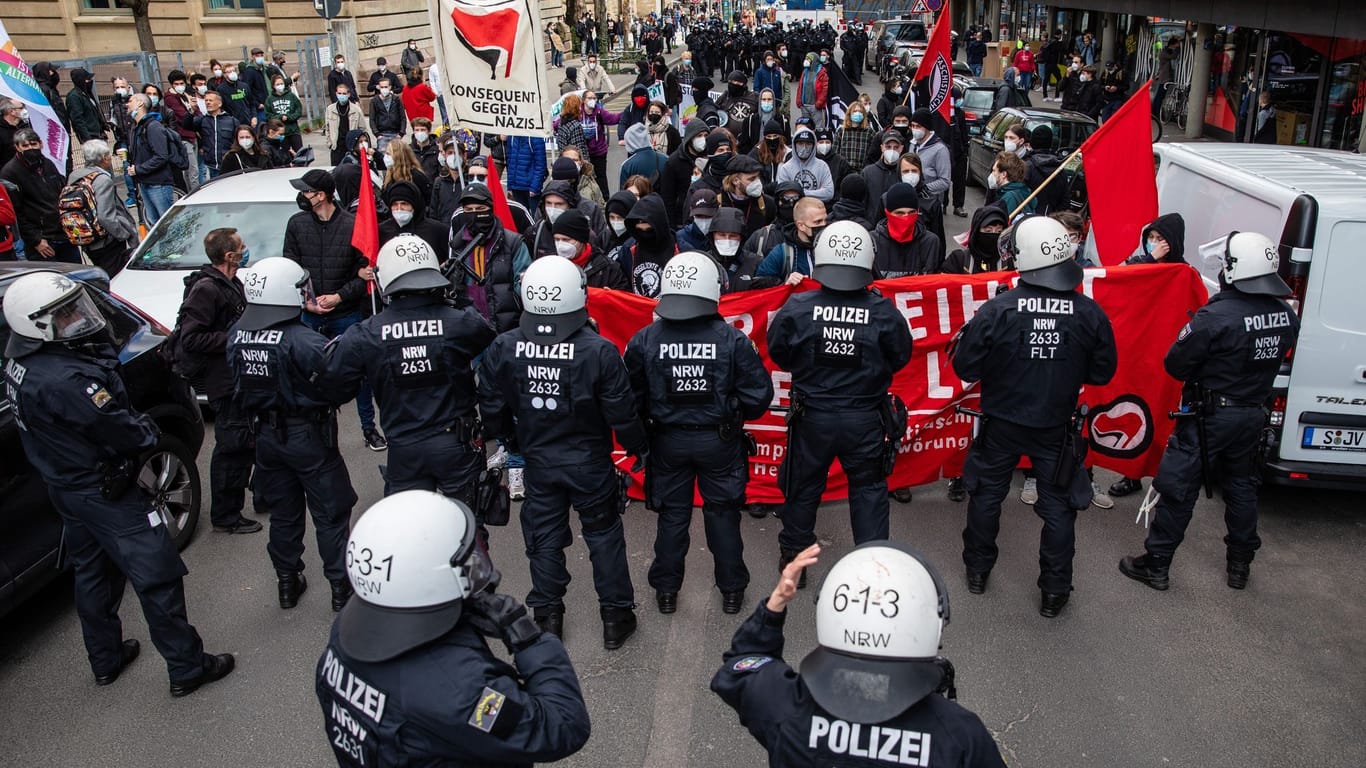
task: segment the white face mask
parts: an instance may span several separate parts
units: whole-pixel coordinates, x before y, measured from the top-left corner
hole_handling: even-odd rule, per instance
[[[285,92],[286,88],[284,84],[275,84],[274,89],[276,94],[282,94]]]
[[[556,252],[560,256],[567,259],[573,259],[577,252],[578,247],[574,242],[557,241],[555,243]]]
[[[212,70],[214,77],[222,77],[224,71],[220,68],[215,68]]]
[[[1019,148],[1019,142],[1013,139],[1006,139],[1004,142],[1004,151],[1015,153]]]
[[[414,137],[415,141],[420,144],[425,143],[428,139],[430,135],[427,131],[414,131]]]
[[[254,145],[254,139],[250,137],[238,139],[238,144],[244,149],[250,150]]]
[[[411,211],[391,210],[394,221],[401,227],[407,226],[412,220],[415,212]]]
[[[130,94],[130,89],[126,88],[116,88],[115,91],[116,95],[120,97],[128,97]]]
[[[1092,79],[1089,74],[1082,74],[1079,78],[1081,82],[1086,83],[1084,82],[1088,82]]]
[[[915,141],[920,142],[924,140],[926,136],[926,130],[922,128],[912,128],[911,133]]]
[[[614,233],[618,236],[623,235],[626,231],[626,224],[624,220],[611,220],[609,224]]]
[[[709,160],[709,158],[705,156],[699,157],[694,160],[694,165],[696,169],[700,171],[705,170],[707,164]]]
[[[343,62],[338,62],[334,64],[335,70],[340,72],[346,70],[346,64]]]
[[[999,179],[997,175],[993,173],[989,176],[987,180],[988,184],[988,188],[992,190],[998,189],[1000,185]]]
[[[721,239],[715,240],[715,246],[718,253],[723,256],[733,256],[738,252],[740,245],[739,240]]]
[[[591,111],[596,107],[597,103],[596,99],[589,99],[584,101],[585,108]]]
[[[195,88],[199,96],[203,96],[207,94],[208,90],[207,85],[200,85]]]
[[[186,90],[186,86],[182,85],[174,86],[174,91],[178,94],[184,94]]]
[[[547,219],[552,224],[564,213],[565,213],[567,209],[559,208],[555,208],[547,206],[545,209]]]
[[[443,159],[444,163],[449,169],[454,170],[460,167],[460,158],[458,153],[452,153],[452,154],[444,157]]]
[[[893,90],[894,95],[901,95],[904,90],[902,86],[898,85]]]
[[[694,138],[691,142],[692,149],[696,152],[703,152],[706,148],[706,138],[702,136],[699,136]]]
[[[237,82],[239,77],[238,73],[234,71],[227,74],[227,80],[230,82]]]
[[[380,87],[378,90],[379,95],[382,97],[387,97],[391,94],[391,89],[386,87]]]
[[[701,233],[708,234],[712,223],[712,219],[704,217],[696,217],[694,220],[694,224]]]
[[[902,181],[912,186],[917,186],[920,182],[920,174],[915,172],[902,173],[901,177]]]
[[[394,165],[394,160],[391,155],[385,154],[383,160],[384,165],[386,168],[390,168]]]
[[[901,153],[895,149],[885,149],[882,156],[884,163],[890,166],[896,162],[900,156]]]
[[[761,179],[756,179],[745,186],[745,194],[752,198],[759,198],[763,193],[763,183]]]
[[[596,62],[589,62],[586,66],[587,70],[591,72],[596,70],[598,66]]]
[[[817,152],[822,158],[828,155],[832,149],[833,145],[829,142],[821,142],[817,144]]]

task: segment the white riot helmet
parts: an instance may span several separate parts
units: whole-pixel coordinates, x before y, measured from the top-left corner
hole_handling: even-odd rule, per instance
[[[82,284],[61,273],[44,271],[23,275],[12,282],[4,294],[3,309],[4,317],[12,332],[6,355],[12,357],[31,353],[39,348],[43,342],[69,342],[88,337],[104,328],[107,323]]]
[[[313,297],[309,274],[296,262],[285,257],[270,257],[255,263],[250,269],[240,270],[237,276],[243,284],[248,305],[237,323],[244,330],[260,330],[291,319],[297,319],[307,301]]]
[[[857,223],[850,221],[841,221],[830,224],[821,230],[814,246],[812,277],[826,287],[836,290],[852,291],[864,288],[873,281],[874,242],[869,232]]]
[[[1291,290],[1278,274],[1280,259],[1276,243],[1264,235],[1254,232],[1234,232],[1222,239],[1222,267],[1221,274],[1224,282],[1245,293],[1278,296],[1290,295]],[[1207,250],[1208,246],[1201,246],[1202,251]]]
[[[401,233],[381,246],[377,255],[376,276],[381,292],[387,298],[399,292],[412,291],[423,291],[449,287],[449,282],[441,272],[438,257],[429,244],[419,236],[409,233]]]
[[[667,320],[685,320],[717,314],[722,282],[720,268],[710,256],[696,251],[688,251],[672,257],[664,267],[658,304],[655,311],[658,316]]]
[[[562,342],[589,321],[586,307],[587,281],[583,271],[571,261],[557,255],[546,255],[534,259],[522,275],[520,293],[524,311],[519,321],[520,327],[529,341],[542,344],[550,344]]]
[[[897,716],[940,687],[945,670],[936,662],[943,626],[949,622],[948,592],[940,576],[922,555],[906,546],[883,540],[862,544],[836,562],[823,582],[817,601],[817,647],[801,662],[801,677],[819,705],[837,717],[851,722],[880,723]]]
[[[347,575],[358,599],[349,600],[339,619],[338,637],[341,648],[348,655],[366,663],[388,660],[439,637],[454,628],[461,615],[464,599],[497,583],[497,572],[477,542],[475,517],[465,504],[432,491],[412,490],[390,495],[372,505],[352,528],[346,550]]]
[[[1020,273],[1020,281],[1032,285],[1059,291],[1072,291],[1081,283],[1084,275],[1082,267],[1074,259],[1076,244],[1072,242],[1064,225],[1049,217],[1038,215],[1019,220],[1014,226],[1011,248],[1015,256],[1015,267]]]

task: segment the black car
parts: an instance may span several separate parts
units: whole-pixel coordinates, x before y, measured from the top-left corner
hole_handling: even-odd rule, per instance
[[[169,331],[108,291],[108,278],[102,270],[76,265],[0,262],[0,300],[16,278],[35,271],[59,271],[84,284],[105,318],[119,353],[122,376],[134,408],[153,417],[163,434],[157,446],[144,457],[136,481],[151,494],[177,546],[183,549],[192,537],[200,514],[201,488],[196,459],[205,435],[202,417],[187,383],[172,372],[156,351]],[[25,457],[10,402],[0,396],[0,615],[4,615],[59,574],[58,551],[63,526],[49,499],[47,487]],[[7,342],[11,331],[0,315],[0,351]]]
[[[955,78],[955,84],[963,89],[963,102],[961,107],[970,138],[980,135],[993,114],[992,109],[996,91],[1004,81],[997,79],[978,78],[964,79]]]
[[[1052,109],[1006,107],[991,116],[979,134],[970,137],[969,148],[968,182],[984,186],[994,164],[996,155],[1004,149],[1004,140],[1007,130],[1013,125],[1023,122],[1030,131],[1041,125],[1048,125],[1054,133],[1054,145],[1050,150],[1065,157],[1079,147],[1098,127],[1097,122],[1088,116],[1077,112]]]

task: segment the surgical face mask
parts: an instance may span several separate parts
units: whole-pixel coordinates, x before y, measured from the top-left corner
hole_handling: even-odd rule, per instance
[[[626,231],[626,224],[625,220],[613,219],[609,221],[610,227],[617,236],[622,236]]]
[[[346,68],[346,64],[343,62],[336,62],[334,65],[334,69],[337,71],[344,71]]]
[[[824,157],[830,153],[833,147],[832,142],[819,142],[816,147],[817,152],[819,156]]]
[[[587,70],[591,72],[596,70],[598,66],[596,62],[589,62],[586,66]]]
[[[378,92],[381,97],[385,97],[389,96],[391,92],[391,88],[385,87],[379,87]]]
[[[920,142],[925,139],[927,132],[924,128],[915,128],[910,132],[915,141]]]
[[[759,198],[763,193],[763,183],[761,179],[756,179],[745,186],[745,194],[752,198]]]
[[[285,85],[283,83],[279,83],[274,86],[274,90],[276,94],[283,94],[286,89]]]
[[[921,177],[918,172],[908,172],[901,174],[902,181],[912,186],[918,186],[920,182]]]
[[[851,114],[850,121],[855,125],[863,124],[865,116],[862,111],[856,111]]]
[[[695,171],[690,177],[690,183],[695,183],[701,179],[701,174]]]
[[[720,255],[729,257],[734,255],[738,252],[740,245],[739,240],[723,239],[719,238],[715,240],[715,246],[717,251]]]
[[[196,91],[199,96],[203,96],[207,94],[208,90],[207,85],[196,85]]]
[[[220,68],[215,68],[212,70],[214,77],[223,77],[223,70]]]
[[[186,86],[182,84],[183,85],[177,85],[172,88],[178,94],[184,94],[186,91]]]
[[[828,56],[824,55],[820,55],[820,62],[823,63],[827,63],[828,61]]]
[[[262,55],[254,58],[255,65],[261,66],[265,64],[265,59]]]
[[[997,174],[994,173],[989,176],[987,180],[989,189],[994,190],[999,188],[1000,182]]]
[[[1006,139],[1004,142],[1004,150],[1013,153],[1019,149],[1019,142],[1013,139]]]
[[[545,209],[547,219],[552,224],[568,209],[562,208],[558,208],[546,206]]]
[[[788,53],[787,49],[779,49],[777,53],[779,57],[786,57]]]
[[[708,234],[712,223],[712,219],[708,217],[694,217],[694,224],[699,231],[704,234]]]
[[[765,65],[770,68],[776,66],[776,61],[771,59],[765,61]]]
[[[806,160],[810,158],[814,150],[814,145],[803,143],[798,143],[794,149],[796,155],[802,160]]]
[[[152,107],[156,107],[160,101],[160,97],[156,95],[152,94],[146,94],[149,101],[149,105]],[[23,117],[27,120],[27,110],[24,110]]]
[[[898,85],[892,90],[895,95],[899,95],[903,94],[904,90],[902,86]]]
[[[691,140],[691,148],[696,152],[703,152],[706,148],[706,138],[703,136],[698,136]]]
[[[237,82],[239,77],[238,73],[234,71],[227,74],[226,76],[229,82]]]
[[[407,226],[412,220],[414,216],[414,211],[392,210],[392,216],[395,222],[401,227]]]
[[[682,59],[682,64],[685,68],[689,68],[692,64],[692,60],[689,58]]]
[[[761,103],[761,110],[765,113],[771,113],[774,109],[774,102],[771,100],[762,100]]]
[[[572,260],[577,253],[578,247],[575,243],[556,240],[555,245],[556,251],[558,255],[564,258]]]
[[[895,149],[884,149],[882,156],[884,163],[890,166],[896,162],[901,154],[899,150]]]
[[[425,131],[414,131],[414,138],[417,143],[421,144],[426,142],[430,136],[429,132]]]
[[[593,110],[597,105],[596,99],[588,99],[584,101],[584,105],[587,110]]]
[[[336,98],[339,104],[347,104],[349,100],[349,94],[339,93]]]
[[[130,94],[130,89],[124,88],[115,88],[115,94],[120,97],[128,97]]]
[[[238,144],[244,149],[249,150],[254,146],[254,139],[250,137],[245,137],[238,140]]]

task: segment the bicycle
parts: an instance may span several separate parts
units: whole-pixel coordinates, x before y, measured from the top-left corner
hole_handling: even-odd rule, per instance
[[[1162,122],[1176,123],[1179,128],[1184,131],[1187,120],[1187,104],[1190,89],[1190,85],[1180,86],[1175,83],[1164,83],[1165,94],[1159,110]]]

